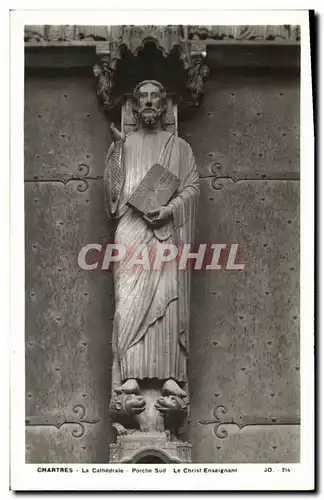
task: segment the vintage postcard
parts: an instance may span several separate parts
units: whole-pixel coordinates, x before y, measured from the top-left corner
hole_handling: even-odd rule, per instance
[[[314,142],[311,83],[309,11],[74,11],[11,11],[11,304],[11,395],[11,490],[26,490],[202,490],[312,490],[314,486],[314,405],[313,256]]]

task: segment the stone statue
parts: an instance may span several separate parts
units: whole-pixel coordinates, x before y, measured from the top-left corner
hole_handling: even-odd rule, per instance
[[[115,311],[113,330],[113,360],[111,412],[118,434],[141,432],[166,432],[173,435],[185,422],[188,405],[187,370],[190,303],[190,267],[180,270],[178,259],[163,263],[159,269],[147,269],[141,265],[128,267],[130,251],[123,260],[114,263]],[[180,250],[184,244],[193,244],[199,197],[199,179],[192,150],[187,142],[164,129],[164,117],[166,110],[166,91],[158,81],[147,80],[138,84],[134,91],[134,105],[133,112],[137,122],[137,129],[127,135],[111,125],[112,144],[107,155],[104,179],[107,211],[110,218],[116,221],[115,242],[131,250],[146,244],[150,255],[154,253],[159,244],[174,244]],[[126,204],[129,198],[152,166],[156,162],[180,178],[180,185],[168,204],[145,215],[135,211]]]

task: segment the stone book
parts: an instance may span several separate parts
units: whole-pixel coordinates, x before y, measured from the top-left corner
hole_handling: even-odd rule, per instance
[[[154,164],[145,176],[139,185],[132,194],[126,204],[132,208],[145,215],[152,210],[156,209],[167,204],[175,193],[180,183],[180,179],[164,167],[158,164]]]

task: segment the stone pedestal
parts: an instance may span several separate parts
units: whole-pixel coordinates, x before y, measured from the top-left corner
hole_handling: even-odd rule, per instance
[[[149,432],[135,431],[134,433],[123,436],[117,436],[117,444],[110,444],[110,463],[191,463],[191,444],[177,440],[171,440],[167,433],[163,432]]]

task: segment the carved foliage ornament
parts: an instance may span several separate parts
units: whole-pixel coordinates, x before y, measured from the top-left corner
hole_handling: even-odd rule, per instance
[[[115,84],[116,74],[116,60],[111,60],[109,56],[106,56],[101,59],[100,63],[94,65],[93,73],[96,79],[96,92],[97,96],[101,102],[104,107],[105,111],[109,111],[113,109],[116,104],[116,100],[114,99],[113,92]]]
[[[300,40],[300,25],[235,25],[229,26],[225,25],[213,26],[192,26],[194,25],[188,27],[188,35],[189,39],[198,39],[203,40],[207,39],[232,40],[242,41],[249,40],[253,41],[262,40],[272,41],[273,40],[285,40],[296,41]]]
[[[112,112],[120,107],[124,94],[129,94],[131,90],[138,82],[148,78],[161,80],[168,92],[177,94],[180,99],[180,109],[199,106],[202,100],[204,84],[210,71],[204,60],[205,52],[191,50],[191,42],[182,42],[178,32],[171,33],[167,27],[165,35],[155,39],[151,34],[143,39],[137,34],[135,40],[130,40],[130,36],[120,42],[111,42],[109,52],[103,55],[94,67],[93,72],[96,79],[96,93],[106,112]]]
[[[172,39],[177,38],[181,41],[190,40],[222,39],[227,40],[266,40],[270,41],[275,40],[300,41],[300,25],[294,25],[204,25],[176,26],[110,26],[52,25],[25,25],[25,42],[65,41],[125,41],[131,50],[132,43],[136,44],[138,38],[142,39],[148,36],[156,37],[162,40],[161,45],[165,46],[166,50],[170,50],[169,44]]]
[[[192,107],[198,106],[202,100],[204,83],[208,75],[209,70],[204,62],[204,48],[201,44],[201,40],[233,40],[239,42],[265,40],[298,41],[300,37],[300,26],[294,25],[228,25],[211,26],[153,25],[101,26],[55,25],[34,26],[30,25],[25,27],[25,42],[62,42],[77,43],[81,41],[98,42],[106,41],[107,45],[103,49],[97,45],[97,51],[102,50],[102,57],[94,67],[94,73],[97,85],[97,94],[106,111],[110,113],[120,106],[123,94],[127,93],[130,89],[121,88],[129,80],[134,80],[129,84],[133,88],[140,81],[149,78],[161,81],[169,92],[173,92],[168,81],[163,81],[162,75],[174,75],[173,86],[178,87],[175,92],[180,95],[182,100],[179,107],[179,111]],[[143,74],[143,67],[148,66],[148,59],[143,58],[144,50],[148,45],[155,46],[157,57],[151,55],[150,61],[151,69],[150,74]],[[129,73],[125,72],[125,67],[129,67]]]

